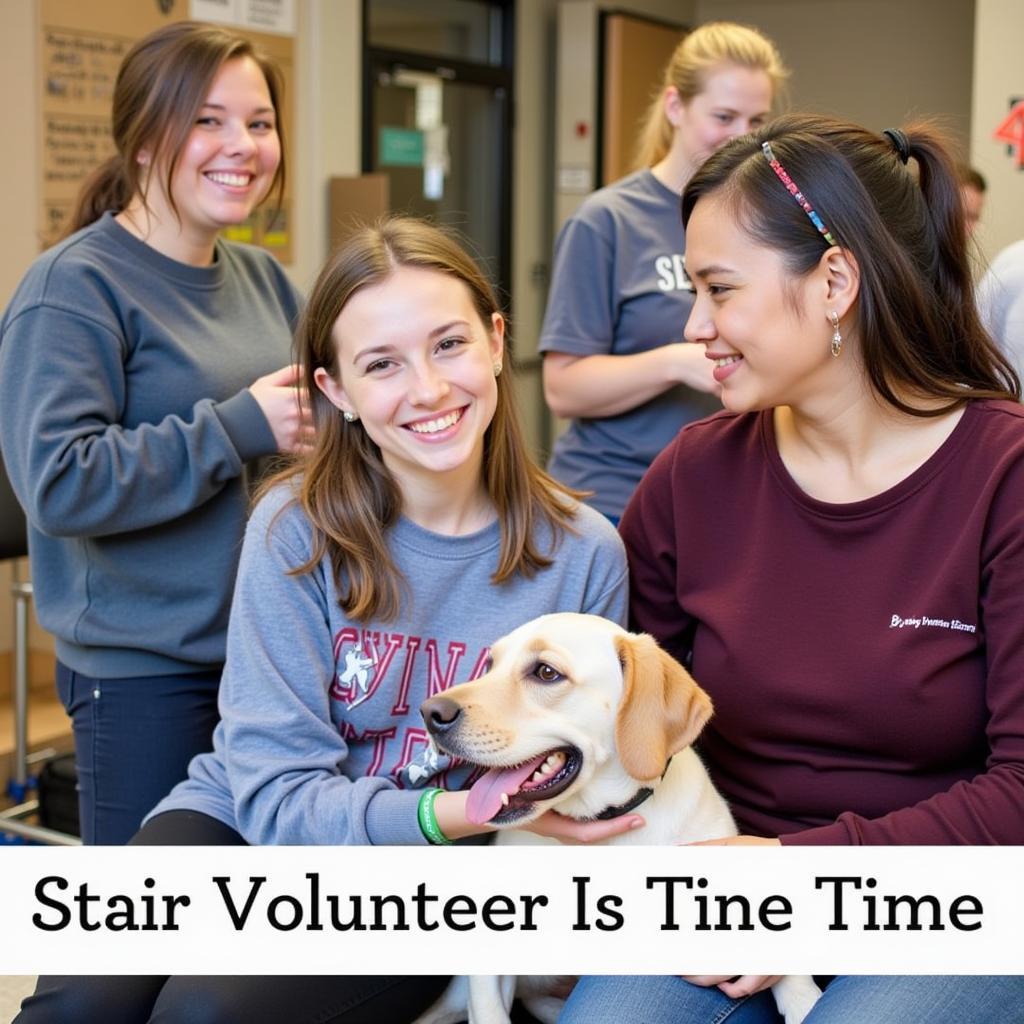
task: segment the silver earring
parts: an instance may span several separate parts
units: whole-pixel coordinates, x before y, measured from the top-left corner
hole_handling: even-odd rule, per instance
[[[493,363],[493,372],[495,377],[499,376],[502,370],[502,363],[497,361]]]
[[[343,411],[343,417],[346,423],[351,423],[355,422],[358,418],[355,413],[348,411]]]
[[[830,347],[831,355],[835,358],[840,356],[843,340],[839,328],[839,318],[837,312],[833,311],[828,315],[833,328],[833,333]]]

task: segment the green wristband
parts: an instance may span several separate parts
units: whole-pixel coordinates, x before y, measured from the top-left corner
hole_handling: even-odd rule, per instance
[[[444,791],[439,788],[433,788],[424,791],[418,803],[417,816],[419,825],[423,834],[431,845],[452,845],[452,840],[445,836],[437,821],[434,809],[434,804],[438,795]]]

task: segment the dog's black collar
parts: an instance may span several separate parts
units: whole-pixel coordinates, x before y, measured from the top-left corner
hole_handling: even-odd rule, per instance
[[[596,820],[607,820],[619,817],[633,810],[645,802],[654,792],[653,787],[641,787],[631,799],[620,805],[608,807],[594,816]]]
[[[607,820],[619,817],[634,810],[645,802],[654,792],[654,787],[641,787],[631,799],[620,805],[614,806],[609,806],[594,816],[595,820]],[[662,775],[663,779],[671,762],[670,758]]]

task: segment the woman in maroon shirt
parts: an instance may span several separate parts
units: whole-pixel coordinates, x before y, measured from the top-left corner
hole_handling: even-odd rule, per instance
[[[684,334],[706,345],[726,412],[684,428],[646,475],[620,524],[631,562],[631,619],[687,664],[715,701],[716,713],[701,740],[702,755],[745,834],[724,842],[750,844],[1019,844],[1024,842],[1024,423],[1017,376],[982,328],[975,307],[956,172],[939,135],[925,124],[879,134],[825,118],[789,116],[723,147],[704,164],[683,192],[688,266],[698,294]],[[889,978],[839,977],[829,986],[807,1023],[1021,1020],[1024,978]],[[730,1024],[777,1021],[766,977],[676,979],[590,978],[579,983],[562,1021],[626,1020],[643,1004],[647,1024],[730,1019]]]

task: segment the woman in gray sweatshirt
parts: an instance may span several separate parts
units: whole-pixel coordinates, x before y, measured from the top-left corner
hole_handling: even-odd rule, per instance
[[[0,323],[0,435],[9,476],[28,518],[30,556],[39,620],[56,637],[58,689],[74,727],[83,841],[87,843],[124,844],[156,801],[184,776],[191,757],[211,747],[230,600],[248,505],[246,462],[302,447],[306,436],[292,367],[286,365],[300,297],[268,252],[218,239],[221,228],[244,221],[282,181],[278,74],[247,42],[214,27],[176,22],[144,38],[125,56],[112,99],[115,155],[85,184],[69,236],[34,261]]]

